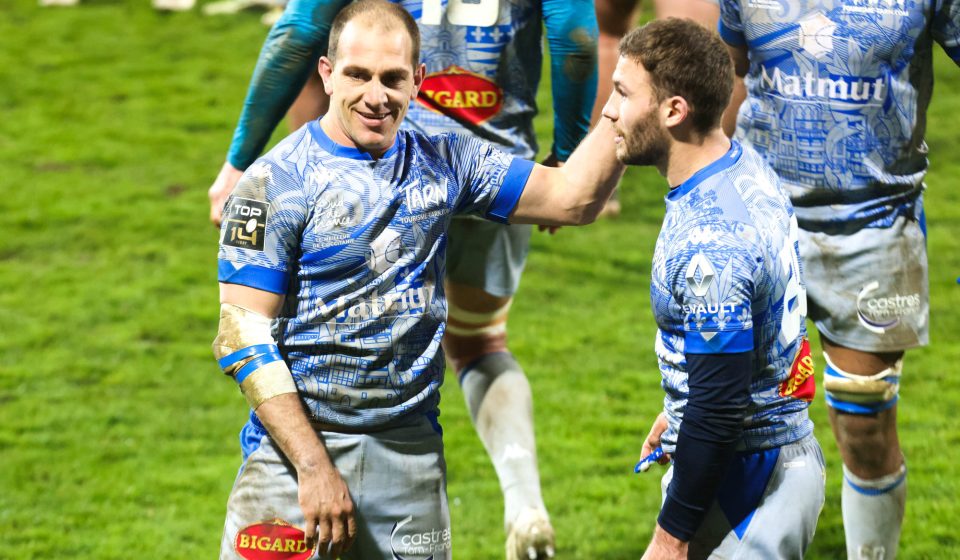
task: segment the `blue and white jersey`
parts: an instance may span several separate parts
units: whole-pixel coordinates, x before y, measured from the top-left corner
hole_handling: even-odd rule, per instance
[[[791,205],[773,172],[758,153],[735,142],[727,153],[666,195],[666,215],[656,246],[652,269],[651,302],[659,329],[655,345],[666,396],[664,401],[669,427],[662,437],[664,451],[674,452],[688,396],[688,378],[685,354],[753,353],[754,367],[751,385],[751,400],[739,449],[753,451],[780,446],[796,441],[813,432],[807,411],[814,381],[805,329],[806,297],[799,264],[798,227]]]
[[[446,306],[442,283],[447,229],[453,214],[475,214],[504,222],[519,199],[533,164],[502,152],[477,139],[450,134],[429,137],[401,130],[393,147],[380,159],[333,142],[315,120],[301,128],[249,167],[226,205],[219,254],[219,280],[287,296],[273,333],[313,419],[338,427],[371,429],[386,426],[411,413],[434,411],[445,366],[440,343],[445,328]]]
[[[415,18],[421,33],[421,60],[426,66],[427,76],[416,101],[411,104],[404,126],[428,134],[447,132],[470,133],[499,145],[511,153],[528,159],[537,156],[537,145],[533,122],[537,112],[536,98],[543,60],[541,42],[545,23],[551,46],[554,92],[554,151],[564,161],[588,131],[590,115],[596,89],[595,57],[597,28],[592,2],[584,0],[410,0],[391,0],[404,6]]]
[[[739,113],[737,137],[761,153],[780,176],[796,208],[800,226],[808,230],[844,233],[864,227],[889,227],[897,216],[914,217],[928,164],[925,140],[926,113],[933,88],[932,55],[933,43],[938,42],[955,61],[960,60],[960,3],[952,0],[722,0],[720,32],[726,43],[747,48],[751,65],[745,80],[748,96]]]

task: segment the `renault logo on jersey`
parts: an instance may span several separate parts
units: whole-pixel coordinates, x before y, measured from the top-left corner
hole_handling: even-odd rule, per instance
[[[707,258],[701,253],[697,253],[691,260],[686,272],[686,279],[688,286],[695,296],[699,297],[703,297],[707,294],[711,284],[716,275],[715,270]]]
[[[477,125],[488,120],[500,112],[503,102],[503,94],[501,88],[491,80],[481,75],[473,73],[454,65],[442,71],[427,75],[419,92],[417,101],[428,108],[461,122]]]
[[[834,47],[833,35],[836,29],[836,23],[831,20],[821,13],[817,13],[799,22],[799,47],[816,58],[820,58],[824,55],[833,51]]]

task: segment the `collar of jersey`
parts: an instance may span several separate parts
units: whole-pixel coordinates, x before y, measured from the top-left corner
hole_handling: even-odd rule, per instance
[[[335,156],[366,161],[374,161],[374,157],[367,152],[351,147],[341,145],[332,140],[325,132],[320,125],[319,119],[309,122],[308,128],[315,141],[326,151]],[[399,137],[399,132],[390,148],[386,151],[380,159],[388,158],[394,155],[398,151]]]
[[[667,200],[677,200],[695,188],[705,180],[714,175],[726,169],[735,163],[739,158],[742,153],[742,149],[739,143],[735,140],[731,140],[731,146],[727,152],[717,160],[704,167],[678,186],[670,190],[667,195]]]

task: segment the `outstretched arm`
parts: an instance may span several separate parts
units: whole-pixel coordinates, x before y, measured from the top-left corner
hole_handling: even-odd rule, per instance
[[[619,181],[625,168],[616,158],[615,132],[612,122],[604,117],[574,152],[563,167],[557,168],[535,165],[524,187],[523,192],[509,219],[510,223],[527,223],[545,225],[581,225],[593,222]]]
[[[270,320],[277,314],[283,301],[282,295],[236,284],[220,283],[221,309],[220,330],[214,344],[214,352],[226,372],[237,381],[258,417],[297,472],[300,505],[305,517],[305,532],[308,548],[316,545],[322,556],[337,557],[351,545],[356,535],[354,508],[347,486],[331,460],[322,440],[311,425],[296,391],[290,371],[281,358],[269,333]]]

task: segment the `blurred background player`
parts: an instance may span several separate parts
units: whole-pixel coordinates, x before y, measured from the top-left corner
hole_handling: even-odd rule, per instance
[[[402,3],[416,19],[422,35],[422,58],[428,73],[416,103],[412,103],[404,126],[427,133],[462,132],[490,141],[512,154],[530,159],[538,153],[533,125],[541,66],[541,38],[544,25],[550,50],[554,119],[554,144],[545,164],[562,164],[587,131],[596,88],[596,22],[592,3],[587,0],[451,0]],[[531,390],[524,372],[507,348],[507,316],[527,254],[530,232],[529,226],[505,226],[469,218],[457,219],[451,227],[447,257],[446,287],[449,304],[444,350],[459,378],[471,417],[497,472],[504,497],[507,558],[542,558],[554,555],[554,535],[541,494],[535,447]],[[261,153],[273,130],[289,108],[290,125],[296,127],[325,113],[327,101],[317,76],[316,59],[325,51],[330,22],[346,1],[292,0],[265,42],[225,164],[210,190],[211,220],[219,224],[223,203],[243,170]]]
[[[825,387],[830,418],[843,461],[842,509],[848,556],[853,559],[891,559],[896,556],[906,500],[906,468],[896,428],[898,392],[904,350],[928,344],[928,283],[922,191],[928,163],[924,132],[933,83],[932,52],[937,41],[955,61],[960,61],[960,5],[956,2],[848,1],[780,1],[775,7],[727,0],[721,2],[721,34],[729,46],[738,75],[744,76],[749,97],[740,109],[736,137],[762,154],[781,178],[797,210],[802,257],[810,296],[810,314],[820,333],[826,364]]]
[[[192,9],[195,4],[195,0],[152,0],[152,5],[155,9],[163,11],[187,11]],[[38,0],[40,6],[48,7],[51,6],[74,6],[78,4],[80,0]]]
[[[592,111],[591,122],[595,123],[599,121],[602,110],[613,89],[611,78],[619,56],[618,51],[619,42],[629,30],[633,28],[637,21],[641,4],[640,0],[594,0],[599,30],[598,47],[598,73],[599,77],[596,100]],[[719,16],[718,0],[653,0],[653,6],[656,19],[664,19],[670,17],[689,18],[712,30],[717,28]],[[724,130],[731,135],[735,125],[736,111],[745,96],[742,80],[735,79],[733,93],[729,110],[725,112],[723,122]],[[618,216],[621,210],[621,204],[616,193],[604,209],[603,216]]]
[[[720,123],[732,91],[733,69],[719,36],[688,19],[657,20],[625,36],[613,80],[615,91],[602,111],[617,129],[617,158],[628,165],[654,165],[672,186],[666,197],[666,215],[656,246],[652,268],[651,302],[658,328],[655,347],[667,398],[641,452],[646,456],[659,446],[674,463],[663,479],[664,501],[645,559],[728,558],[801,559],[812,540],[824,498],[824,462],[807,410],[816,387],[805,327],[805,293],[799,264],[797,223],[791,205],[772,170],[755,151],[727,138]]]

